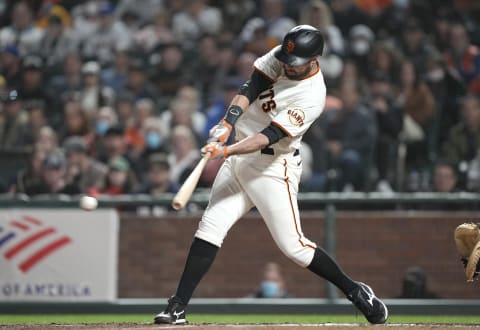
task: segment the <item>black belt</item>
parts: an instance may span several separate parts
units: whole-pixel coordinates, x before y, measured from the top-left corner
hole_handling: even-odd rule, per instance
[[[275,154],[274,148],[266,147],[260,150],[260,151],[262,154],[273,155]],[[295,149],[293,156],[298,156],[300,153],[299,149]]]

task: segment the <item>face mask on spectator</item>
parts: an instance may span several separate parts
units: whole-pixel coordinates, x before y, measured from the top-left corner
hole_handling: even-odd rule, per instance
[[[434,69],[426,73],[426,75],[428,80],[433,82],[437,82],[443,79],[445,74],[443,70],[439,68],[435,69]]]
[[[101,119],[96,122],[96,132],[99,136],[103,136],[106,132],[110,126],[110,125],[108,121],[104,119]]]
[[[352,51],[354,55],[361,56],[365,55],[369,52],[370,48],[370,45],[368,41],[360,39],[361,40],[357,40],[353,41],[352,46]]]
[[[263,281],[261,284],[261,288],[262,296],[266,298],[271,298],[278,297],[280,294],[280,289],[279,285],[275,282],[271,281]]]
[[[162,142],[162,138],[161,137],[158,133],[151,131],[147,133],[146,138],[146,143],[149,149],[155,149],[161,146]]]

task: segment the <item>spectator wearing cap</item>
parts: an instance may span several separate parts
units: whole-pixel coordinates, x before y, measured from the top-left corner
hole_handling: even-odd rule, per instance
[[[6,81],[7,85],[11,88],[18,88],[20,84],[21,80],[21,58],[17,47],[13,45],[6,45],[1,47],[0,48],[0,63],[1,73]]]
[[[79,188],[75,184],[66,182],[66,162],[64,154],[59,150],[55,150],[47,154],[42,164],[41,173],[41,181],[26,188],[25,194],[29,195],[52,194],[62,194],[75,195],[81,192]]]
[[[134,173],[139,173],[139,166],[137,158],[133,155],[132,156],[131,148],[125,136],[125,129],[118,125],[116,125],[109,128],[106,132],[102,139],[96,143],[95,158],[101,161],[106,164],[113,159],[118,157],[122,157],[128,161],[130,167],[130,171]]]
[[[80,136],[71,136],[64,141],[63,145],[63,149],[65,153],[67,162],[67,173],[66,178],[68,182],[76,183],[82,193],[91,193],[100,191],[103,187],[107,171],[107,167],[102,163],[96,160],[88,155],[88,146],[84,139]]]
[[[108,163],[108,170],[105,181],[104,187],[100,192],[101,194],[112,195],[117,195],[128,194],[133,192],[136,186],[137,182],[135,176],[131,170],[129,163],[123,156],[118,156],[111,159]]]
[[[17,1],[12,9],[11,20],[11,24],[0,29],[0,46],[13,45],[17,46],[21,55],[32,53],[39,51],[39,45],[43,35],[43,31],[35,26],[33,19],[33,12],[26,1]]]
[[[92,34],[85,38],[83,48],[83,56],[90,58],[95,58],[100,64],[105,65],[110,64],[113,60],[115,50],[121,48],[129,48],[132,42],[131,36],[128,29],[122,21],[117,19],[114,15],[114,5],[108,1],[100,3],[97,9],[97,15],[98,19],[96,28]]]
[[[39,52],[46,60],[46,65],[49,70],[54,70],[61,66],[66,54],[78,52],[79,47],[78,40],[73,31],[69,27],[64,25],[61,17],[55,14],[51,14],[48,18],[47,23],[43,37],[40,42]]]
[[[50,109],[51,103],[50,98],[46,90],[46,82],[44,78],[44,63],[42,57],[31,54],[24,57],[22,64],[22,77],[21,84],[19,88],[19,93],[25,103],[37,102],[44,103],[46,109]]]
[[[176,191],[170,180],[170,174],[169,176],[170,167],[166,153],[153,153],[148,159],[146,163],[147,167],[146,175],[139,186],[134,192],[138,194],[147,194],[154,197],[156,196],[160,196],[165,193],[172,193]],[[138,215],[147,216],[159,216],[163,215],[171,209],[169,207],[157,205],[151,206],[139,206],[136,211]]]
[[[1,95],[0,94],[3,110],[0,116],[0,147],[7,148],[21,148],[26,147],[26,141],[28,126],[28,116],[24,109],[23,103],[17,91],[18,90],[11,90]]]
[[[446,58],[449,68],[458,74],[467,87],[469,92],[480,96],[480,48],[477,46],[472,44],[467,31],[464,25],[458,22],[451,25],[450,34],[450,44],[451,46],[447,53]]]
[[[88,114],[90,118],[93,118],[98,111],[100,107],[107,106],[113,106],[115,99],[115,93],[112,88],[104,85],[101,80],[100,73],[101,68],[98,62],[94,61],[88,61],[82,65],[82,72],[83,82],[81,92],[81,100],[80,100],[82,107]]]

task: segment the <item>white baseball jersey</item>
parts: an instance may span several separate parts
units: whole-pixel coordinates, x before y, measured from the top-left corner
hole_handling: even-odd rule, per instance
[[[279,127],[288,136],[272,146],[277,153],[281,154],[288,153],[300,148],[300,143],[302,136],[316,119],[320,116],[325,104],[326,89],[322,73],[319,69],[309,77],[299,81],[288,79],[283,72],[283,64],[273,55],[274,49],[254,62],[254,67],[275,82],[271,87],[265,91],[250,105],[248,109],[238,120],[235,126],[236,140],[240,140],[261,131],[271,123]]]
[[[264,220],[274,240],[282,252],[299,265],[306,267],[311,263],[317,245],[306,238],[301,229],[297,198],[298,188],[301,172],[301,155],[294,151],[300,148],[301,137],[323,110],[326,94],[326,90],[322,74],[319,68],[303,80],[290,80],[284,75],[282,63],[275,58],[274,49],[254,62],[255,68],[275,81],[269,89],[261,93],[238,120],[235,126],[237,140],[259,133],[272,123],[283,130],[287,136],[270,146],[274,153],[266,154],[259,151],[247,154],[234,155],[227,158],[220,169],[213,184],[209,204],[204,213],[195,236],[220,247],[230,228],[246,213],[255,206]]]

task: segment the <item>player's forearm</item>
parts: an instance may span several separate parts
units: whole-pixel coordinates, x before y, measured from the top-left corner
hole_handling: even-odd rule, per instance
[[[264,148],[269,145],[269,139],[263,133],[259,133],[252,136],[250,136],[234,144],[227,147],[227,155],[244,154],[251,153]]]
[[[231,105],[236,105],[240,107],[243,111],[246,111],[250,103],[248,98],[245,96],[240,94],[236,94],[238,95],[234,96],[230,104]]]

